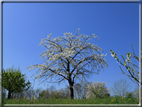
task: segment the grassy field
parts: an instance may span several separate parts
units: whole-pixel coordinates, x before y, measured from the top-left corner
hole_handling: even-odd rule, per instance
[[[3,104],[139,104],[139,100],[135,98],[131,98],[127,99],[122,97],[121,98],[113,97],[107,97],[109,98],[95,99],[72,99],[74,100],[68,99],[59,99],[51,98],[42,100],[44,99],[36,99],[38,100],[34,99],[30,100],[26,99],[8,99],[10,100],[3,99]]]

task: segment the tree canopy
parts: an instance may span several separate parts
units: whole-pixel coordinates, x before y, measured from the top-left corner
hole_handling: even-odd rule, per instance
[[[7,68],[6,71],[3,69],[2,76],[2,87],[3,87],[8,90],[8,99],[12,98],[11,97],[11,93],[18,93],[23,91],[27,91],[29,88],[31,83],[28,81],[26,84],[25,81],[26,81],[24,75],[25,77],[25,74],[21,74],[19,67],[18,69],[14,69],[13,67],[11,68]]]
[[[43,64],[38,64],[29,66],[27,69],[31,69],[28,71],[30,71],[36,68],[40,68],[39,69],[36,73],[41,72],[41,74],[35,77],[35,79],[39,78],[40,79],[45,77],[45,79],[44,81],[50,78],[50,82],[54,76],[58,80],[54,80],[58,83],[63,82],[61,81],[67,80],[69,83],[71,95],[71,98],[74,98],[73,91],[73,87],[75,78],[81,79],[80,78],[80,76],[85,77],[83,78],[88,77],[93,74],[98,74],[100,70],[106,67],[108,67],[106,60],[105,62],[105,57],[107,54],[106,55],[102,54],[103,50],[99,47],[96,45],[89,43],[87,43],[87,41],[94,37],[100,39],[94,34],[90,35],[90,36],[82,34],[79,34],[79,30],[78,28],[75,35],[72,35],[72,33],[64,33],[64,36],[62,37],[58,37],[50,40],[50,38],[51,34],[48,35],[47,38],[41,40],[39,46],[41,45],[45,47],[48,50],[46,50],[40,54],[41,58],[45,58],[45,63]],[[91,70],[89,69],[90,67],[91,69]],[[35,73],[32,75],[33,76]]]

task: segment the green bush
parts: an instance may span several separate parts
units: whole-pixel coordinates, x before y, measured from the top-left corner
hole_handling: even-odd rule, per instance
[[[126,92],[126,99],[134,98],[134,94],[131,92]]]
[[[114,96],[115,99],[118,99],[123,98],[121,96],[117,95]]]

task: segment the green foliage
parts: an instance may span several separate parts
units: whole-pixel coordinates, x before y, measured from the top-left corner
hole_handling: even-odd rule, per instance
[[[28,81],[26,84],[25,81],[26,81],[24,75],[25,77],[25,74],[21,74],[20,69],[14,69],[13,67],[11,68],[6,69],[6,72],[3,68],[2,77],[2,87],[3,87],[10,92],[9,93],[8,95],[12,95],[10,94],[12,93],[19,93],[25,91],[27,91],[29,88],[31,83]],[[12,96],[8,97],[10,98]]]
[[[110,93],[106,93],[106,94],[102,96],[102,98],[106,98],[110,97]]]
[[[134,98],[134,93],[130,92],[126,92],[126,95],[125,95],[127,99]]]
[[[59,99],[60,97],[60,93],[56,91],[54,91],[54,92],[51,96],[51,98],[54,98]]]
[[[45,90],[43,91],[39,94],[39,98],[45,98],[45,92],[46,94]]]
[[[120,99],[122,97],[118,95],[115,95],[114,98],[116,99]]]
[[[46,91],[44,90],[39,94],[39,98],[49,98],[50,97],[49,92],[47,89]]]

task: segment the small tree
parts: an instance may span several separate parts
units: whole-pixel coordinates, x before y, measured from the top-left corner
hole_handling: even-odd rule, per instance
[[[25,91],[29,89],[31,83],[28,81],[26,84],[25,81],[25,77],[24,79],[25,73],[24,75],[22,74],[21,73],[19,67],[18,69],[14,69],[13,67],[11,68],[9,68],[5,70],[7,71],[3,70],[2,75],[2,87],[3,87],[8,90],[8,99],[12,98],[11,97],[11,94],[14,93],[19,93],[23,91]]]
[[[80,78],[80,76],[88,77],[90,75],[94,74],[98,74],[100,70],[108,66],[106,60],[105,62],[105,57],[107,54],[105,55],[100,52],[104,51],[99,47],[98,46],[87,42],[91,37],[97,38],[99,37],[94,34],[93,34],[90,36],[82,34],[78,34],[79,30],[79,28],[76,33],[76,35],[72,35],[72,33],[64,33],[65,36],[63,37],[58,37],[54,39],[50,39],[51,34],[47,36],[47,38],[41,40],[40,46],[41,45],[42,45],[48,50],[44,51],[41,55],[41,58],[45,57],[46,58],[46,62],[43,64],[32,65],[27,68],[31,70],[32,70],[36,68],[40,68],[39,69],[37,72],[41,71],[41,74],[35,77],[35,79],[45,77],[47,81],[48,78],[52,79],[55,75],[56,79],[56,83],[59,83],[65,80],[67,80],[69,84],[70,90],[70,95],[72,100],[74,98],[74,94],[73,90],[74,82],[76,78]],[[91,70],[88,69],[91,68]],[[58,77],[60,77],[60,78],[56,78]]]
[[[120,81],[114,82],[112,89],[112,92],[116,95],[120,95],[118,96],[124,97],[126,93],[126,92],[130,87],[129,83],[126,82],[128,81],[121,79]]]
[[[105,87],[105,83],[95,82],[97,83],[93,82],[92,83],[92,84],[87,85],[86,90],[87,91],[86,96],[88,98],[92,97],[93,98],[102,98],[106,96],[104,95],[109,96],[110,96],[110,92],[109,94],[110,90],[109,89]]]

